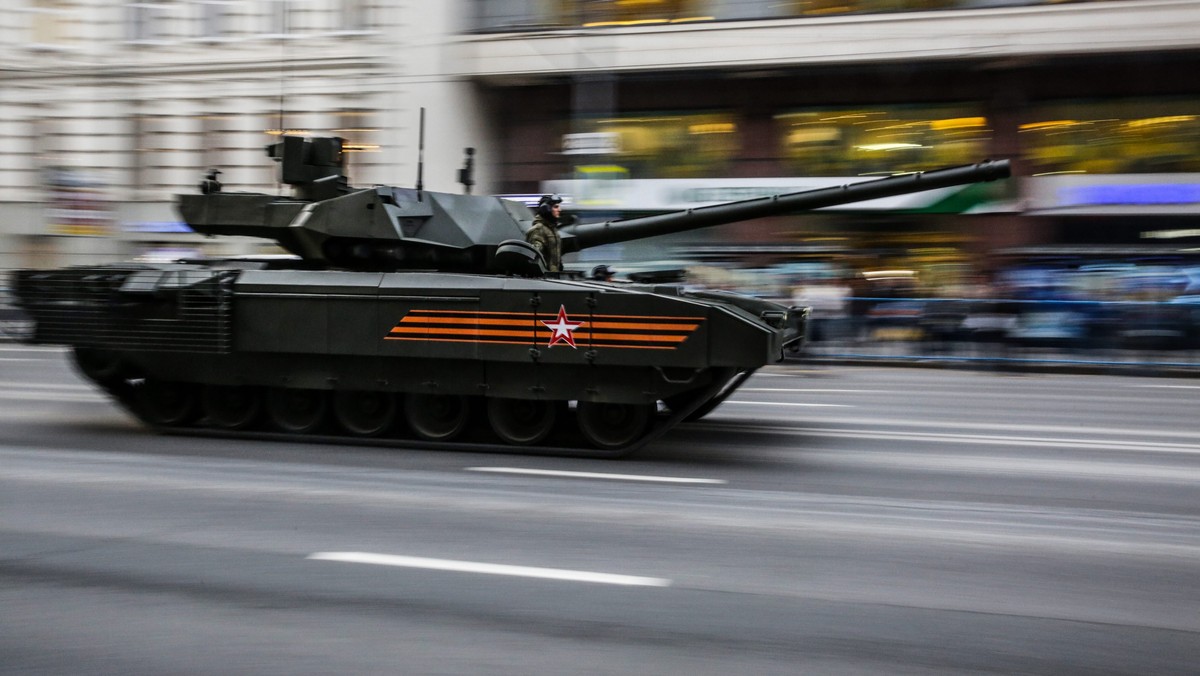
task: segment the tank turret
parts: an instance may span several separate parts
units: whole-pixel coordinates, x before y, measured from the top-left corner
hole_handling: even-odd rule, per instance
[[[389,271],[412,269],[504,273],[538,276],[543,272],[535,254],[524,243],[525,232],[532,226],[532,214],[523,204],[495,197],[463,195],[385,186],[352,190],[345,175],[341,139],[286,137],[267,152],[281,164],[281,180],[294,188],[293,196],[229,192],[209,188],[198,194],[180,196],[180,212],[190,228],[202,234],[252,236],[273,239],[289,251],[314,264],[354,270]],[[728,203],[651,216],[562,227],[564,254],[595,246],[764,217],[1008,177],[1011,171],[1006,160],[858,182],[846,185]]]

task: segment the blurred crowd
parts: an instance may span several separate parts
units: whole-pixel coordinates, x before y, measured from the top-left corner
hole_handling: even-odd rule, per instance
[[[953,283],[928,284],[916,270],[884,269],[850,272],[823,269],[789,277],[780,269],[766,275],[762,270],[750,275],[701,273],[696,277],[706,283],[737,287],[739,281],[758,280],[737,290],[775,299],[786,304],[811,308],[806,351],[818,355],[857,354],[1010,358],[1056,355],[1065,358],[1107,360],[1129,351],[1155,353],[1154,358],[1186,358],[1200,363],[1200,264],[1102,264],[1061,267],[1032,265],[1016,266],[987,276],[976,274],[959,275]]]
[[[989,280],[978,278],[968,285],[934,294],[922,291],[905,271],[883,271],[879,277],[864,276],[847,282],[798,285],[790,302],[812,307],[811,344],[815,349],[860,349],[866,346],[903,346],[906,353],[933,356],[965,356],[1007,358],[1052,353],[1064,357],[1110,359],[1119,351],[1196,351],[1200,347],[1200,279],[1183,271],[1133,266],[1128,268],[1053,270],[1032,268],[1014,269]]]

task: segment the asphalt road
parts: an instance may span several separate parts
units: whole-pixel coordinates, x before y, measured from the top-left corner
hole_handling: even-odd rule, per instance
[[[705,420],[676,431],[634,459],[615,461],[159,435],[147,432],[73,375],[60,351],[0,344],[0,674],[1197,674],[1200,655],[1200,381],[1101,376],[1025,375],[897,368],[808,368],[792,364],[765,371]]]

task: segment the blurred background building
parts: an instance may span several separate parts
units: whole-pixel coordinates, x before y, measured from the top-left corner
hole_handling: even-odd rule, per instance
[[[281,132],[341,135],[349,140],[353,184],[415,182],[419,108],[427,108],[426,187],[454,191],[464,147],[476,147],[477,193],[566,193],[576,209],[597,216],[652,212],[1001,157],[1014,159],[1020,179],[797,216],[763,220],[589,253],[580,268],[607,261],[633,269],[643,260],[708,261],[716,268],[771,269],[781,285],[866,271],[897,270],[929,287],[952,288],[1031,261],[1076,265],[1187,257],[1200,242],[1200,96],[1194,83],[1200,56],[1200,2],[1188,0],[458,0],[433,2],[366,0],[18,0],[0,19],[0,239],[0,269],[137,255],[170,256],[255,248],[254,243],[206,241],[182,229],[170,204],[174,193],[194,191],[206,167],[218,167],[227,189],[275,190],[274,168],[261,149]]]

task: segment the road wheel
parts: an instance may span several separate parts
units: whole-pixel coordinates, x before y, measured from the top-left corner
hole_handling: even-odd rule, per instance
[[[260,392],[255,388],[243,386],[228,386],[210,385],[204,389],[202,397],[203,410],[212,425],[219,428],[239,430],[251,427],[258,419],[262,408]]]
[[[579,428],[587,442],[599,449],[614,450],[631,444],[644,434],[655,411],[654,404],[623,404],[580,401],[577,407],[577,420]]]
[[[194,422],[199,416],[199,399],[196,386],[188,383],[166,382],[148,378],[137,390],[138,409],[150,424],[165,426],[179,426]]]
[[[487,414],[492,429],[504,442],[515,445],[535,445],[544,440],[553,430],[557,415],[558,402],[528,399],[488,398],[487,403]]]
[[[470,417],[470,405],[467,397],[460,395],[423,394],[411,393],[406,396],[404,409],[407,423],[415,434],[423,439],[431,441],[450,441],[457,437],[467,428]]]
[[[335,391],[333,397],[334,415],[340,425],[352,434],[365,437],[381,436],[391,430],[395,423],[397,408],[396,396],[390,392],[370,391]]]
[[[274,388],[267,391],[265,399],[265,405],[268,416],[273,425],[281,431],[301,434],[310,433],[318,429],[325,421],[329,407],[327,393],[322,390],[316,390],[293,388]]]

